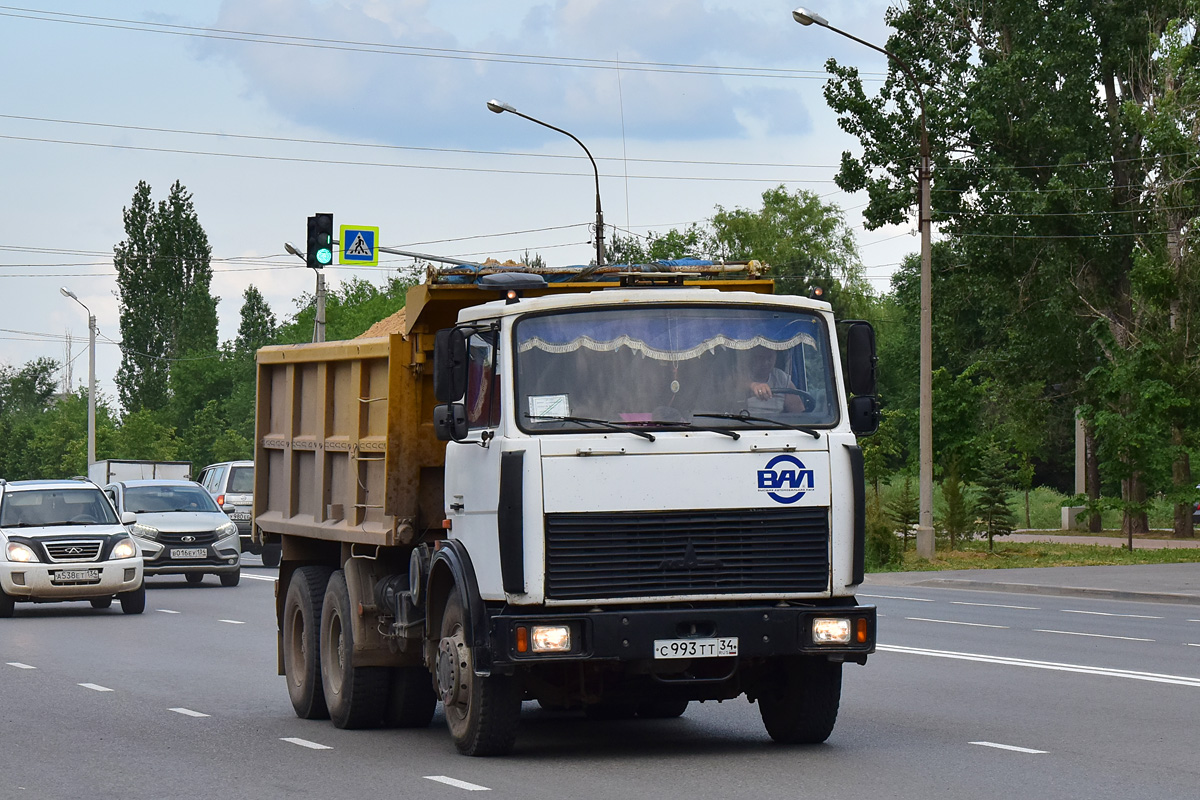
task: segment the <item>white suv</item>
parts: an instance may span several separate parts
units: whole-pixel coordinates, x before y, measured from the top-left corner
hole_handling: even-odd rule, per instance
[[[0,619],[13,616],[15,602],[89,601],[95,609],[109,608],[115,595],[126,614],[140,614],[146,608],[142,551],[121,523],[132,524],[135,518],[119,519],[114,508],[99,487],[86,480],[0,482]]]

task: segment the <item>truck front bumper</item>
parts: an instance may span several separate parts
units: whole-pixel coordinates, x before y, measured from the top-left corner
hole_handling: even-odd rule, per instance
[[[494,666],[502,666],[566,660],[655,661],[656,657],[655,641],[736,639],[737,658],[759,658],[802,655],[827,657],[833,660],[863,663],[876,646],[876,610],[873,605],[819,605],[777,605],[693,608],[646,608],[634,610],[562,612],[526,614],[511,606],[491,619],[491,652]],[[570,638],[570,648],[559,652],[536,652],[531,631],[545,627],[567,628]],[[813,635],[815,620],[846,620],[849,642],[819,643]]]

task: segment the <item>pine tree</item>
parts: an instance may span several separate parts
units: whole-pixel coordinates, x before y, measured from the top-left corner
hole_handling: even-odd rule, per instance
[[[912,533],[912,526],[916,524],[919,518],[919,503],[916,494],[912,491],[911,476],[905,475],[902,492],[889,503],[887,508],[888,516],[893,523],[901,532],[904,550],[907,550],[909,537]]]
[[[979,477],[980,495],[975,506],[976,516],[981,520],[988,539],[989,553],[994,551],[994,537],[1012,534],[1015,526],[1015,516],[1008,504],[1009,487],[1011,476],[1006,457],[995,445],[990,445],[983,455]]]
[[[948,538],[950,550],[955,550],[960,537],[966,537],[971,531],[971,516],[963,483],[960,478],[959,459],[953,458],[947,468],[942,484],[942,492],[947,511],[941,520],[941,528]]]

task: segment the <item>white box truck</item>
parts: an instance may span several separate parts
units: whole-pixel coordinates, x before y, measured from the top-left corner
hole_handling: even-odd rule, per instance
[[[114,482],[131,480],[162,479],[191,480],[191,463],[186,461],[163,461],[112,459],[102,459],[89,465],[87,478],[101,487]]]

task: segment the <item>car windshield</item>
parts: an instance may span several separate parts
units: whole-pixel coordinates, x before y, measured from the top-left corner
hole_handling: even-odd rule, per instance
[[[227,492],[234,494],[252,494],[254,487],[254,469],[251,465],[247,467],[236,467],[232,468],[228,484]]]
[[[215,512],[220,511],[211,496],[200,486],[166,486],[154,485],[128,487],[125,491],[124,505],[126,510],[137,514],[160,512]]]
[[[99,489],[70,488],[66,489],[40,489],[7,492],[0,507],[0,527],[32,527],[83,524],[118,524],[117,518],[110,504]]]
[[[785,426],[821,427],[836,424],[839,416],[827,326],[820,315],[798,310],[748,306],[694,307],[680,306],[654,307],[634,305],[600,310],[533,316],[519,321],[515,329],[517,412],[519,426],[530,432],[604,430],[596,421],[627,426],[765,428]]]

